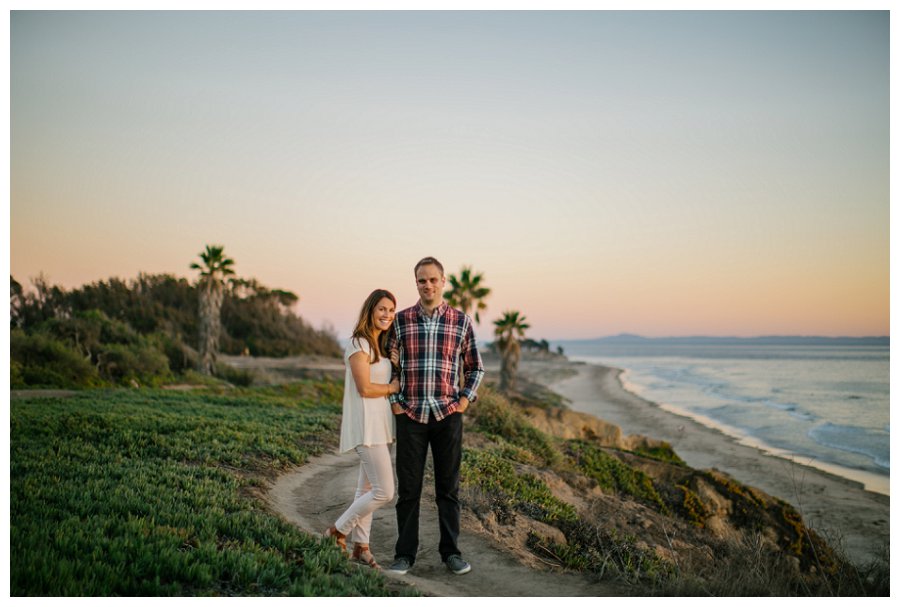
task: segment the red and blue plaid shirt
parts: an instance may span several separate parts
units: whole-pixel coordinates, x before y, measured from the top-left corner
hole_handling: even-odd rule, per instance
[[[459,405],[459,398],[466,396],[471,403],[477,399],[476,391],[484,375],[483,363],[477,348],[471,320],[468,316],[442,302],[429,318],[419,303],[397,314],[388,339],[388,351],[397,346],[400,354],[400,392],[389,397],[390,403],[400,403],[409,417],[421,423],[428,423],[430,413],[437,420],[441,420],[455,412]],[[460,358],[465,384],[459,389]]]

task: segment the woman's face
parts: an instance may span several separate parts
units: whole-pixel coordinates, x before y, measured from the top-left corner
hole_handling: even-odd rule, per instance
[[[390,328],[395,316],[395,304],[388,298],[384,296],[376,305],[372,313],[372,321],[374,326],[381,331],[386,331]]]

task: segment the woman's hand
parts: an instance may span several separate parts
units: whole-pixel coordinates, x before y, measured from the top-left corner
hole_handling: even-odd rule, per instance
[[[398,394],[400,391],[400,385],[399,378],[395,378],[390,382],[389,387],[389,395],[394,394]]]
[[[396,347],[390,350],[390,361],[394,367],[399,367],[400,357],[399,351]]]

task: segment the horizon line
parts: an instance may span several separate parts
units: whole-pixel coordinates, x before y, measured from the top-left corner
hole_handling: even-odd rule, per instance
[[[557,342],[594,341],[607,339],[624,338],[651,340],[692,339],[742,340],[777,339],[810,339],[833,340],[853,340],[890,339],[890,335],[845,335],[835,336],[804,334],[770,334],[750,336],[724,335],[696,335],[654,336],[654,337],[631,333],[620,333],[616,334],[587,338],[571,338],[548,340]]]

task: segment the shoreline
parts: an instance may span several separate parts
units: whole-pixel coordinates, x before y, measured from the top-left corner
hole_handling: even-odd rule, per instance
[[[701,415],[687,411],[671,404],[653,401],[641,395],[637,387],[628,380],[628,370],[606,365],[584,361],[586,364],[606,367],[613,370],[622,389],[637,398],[674,415],[694,421],[708,428],[722,433],[738,443],[758,450],[767,455],[803,465],[851,482],[858,483],[864,490],[890,497],[890,476],[880,475],[874,472],[850,468],[842,465],[818,460],[811,456],[806,456],[773,446],[760,439],[754,438],[735,428]]]
[[[790,503],[800,512],[807,524],[833,539],[836,547],[842,548],[853,562],[862,565],[877,557],[882,545],[890,545],[890,496],[866,490],[863,483],[770,453],[752,444],[746,444],[718,429],[707,426],[692,418],[667,409],[628,390],[622,382],[622,370],[597,364],[560,359],[554,362],[523,359],[519,369],[523,375],[532,377],[567,399],[572,410],[592,415],[620,427],[624,434],[638,434],[669,442],[675,451],[689,466],[699,469],[719,469],[743,483],[753,486]]]

